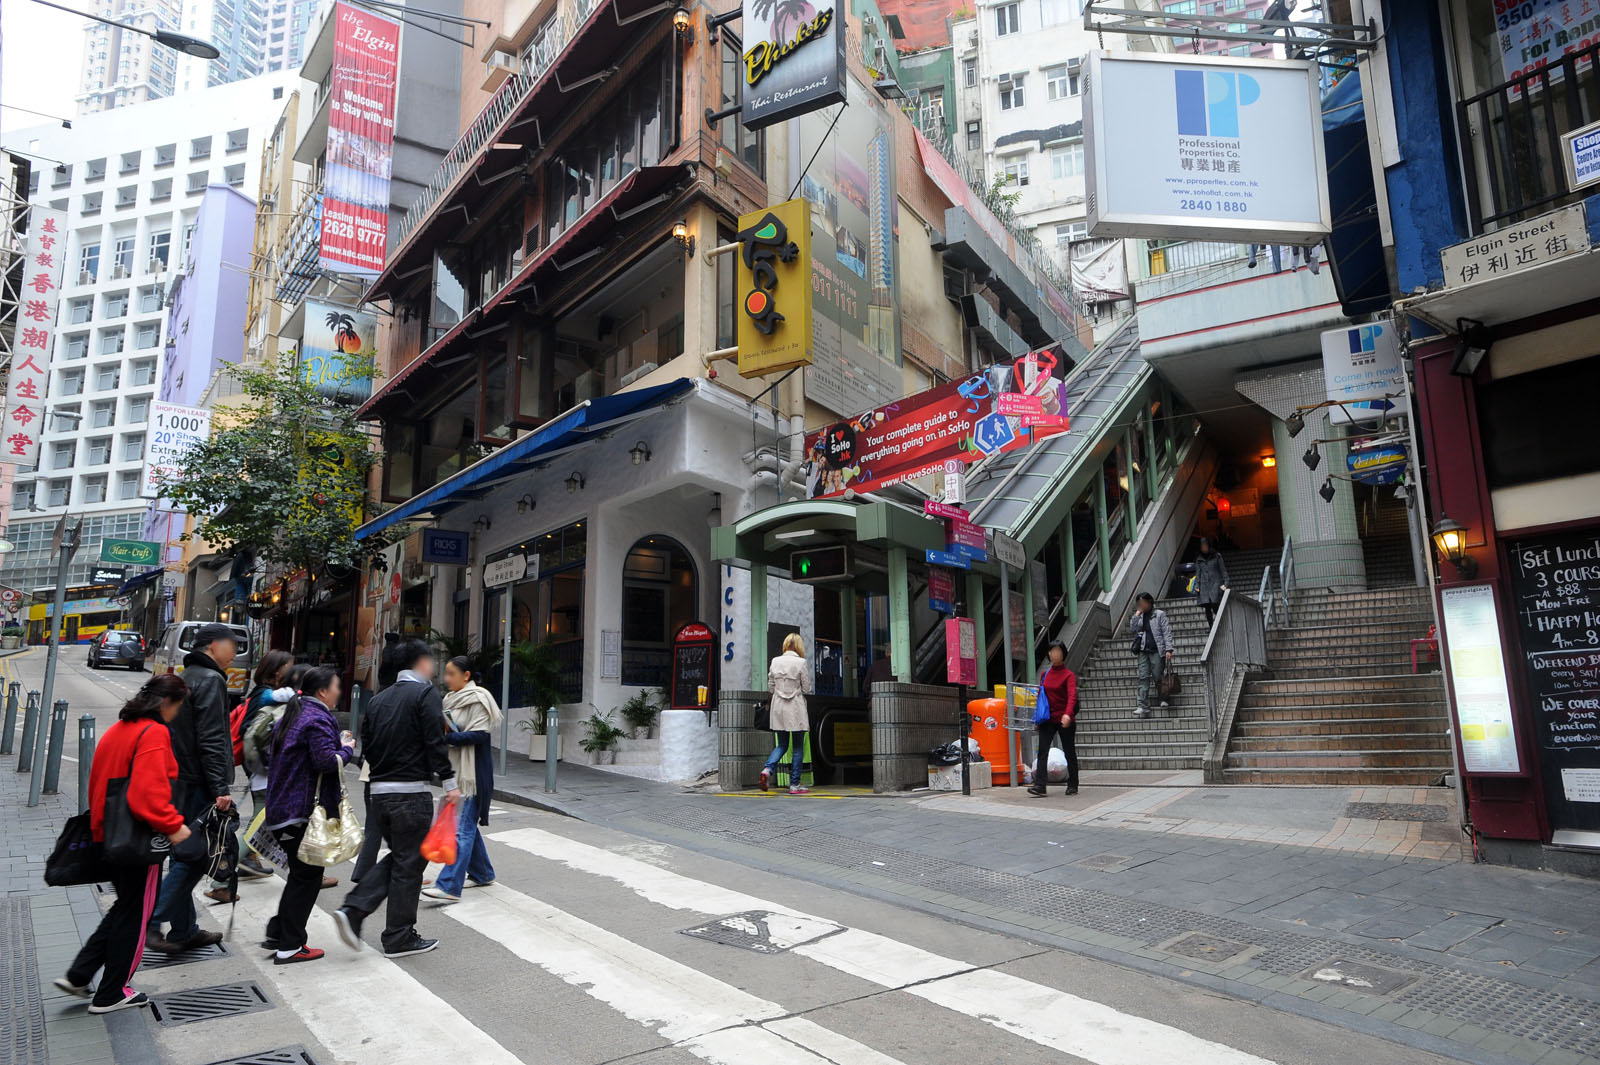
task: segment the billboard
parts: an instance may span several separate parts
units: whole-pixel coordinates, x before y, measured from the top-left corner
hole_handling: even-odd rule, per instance
[[[336,4],[324,188],[321,222],[319,266],[335,273],[377,276],[385,259],[394,139],[394,123],[400,34],[397,22],[342,2]]]
[[[314,385],[319,394],[342,401],[360,403],[371,396],[373,378],[363,370],[352,371],[352,367],[368,367],[376,357],[377,316],[336,305],[308,300],[300,356],[306,383]]]
[[[751,130],[758,129],[845,100],[845,15],[834,0],[744,0],[742,22],[746,43],[743,61],[745,84],[742,94],[742,123]]]
[[[798,198],[740,216],[738,238],[741,245],[735,282],[742,301],[737,325],[738,371],[743,377],[755,377],[808,365],[812,362],[813,325],[812,318],[811,250],[812,234],[807,200]]]
[[[1293,244],[1315,243],[1331,231],[1317,66],[1313,62],[1092,52],[1084,94],[1087,202],[1090,231],[1094,237],[1150,237]]]
[[[12,355],[0,436],[0,461],[17,466],[38,467],[41,442],[45,427],[45,402],[54,342],[63,266],[66,256],[66,212],[35,206],[29,208],[28,234],[24,247],[12,342]]]
[[[1404,409],[1407,386],[1395,329],[1389,321],[1325,331],[1320,335],[1327,400],[1342,405],[1328,408],[1330,421],[1334,424],[1379,420],[1388,413]]]
[[[970,463],[991,455],[1007,453],[1068,429],[1065,391],[1052,356],[1039,352],[865,412],[827,426],[807,439],[807,497],[822,498],[850,492],[866,492],[919,477],[952,461]],[[1015,415],[1006,413],[1019,398],[1027,411]]]
[[[147,433],[140,494],[142,498],[155,499],[160,497],[161,480],[174,478],[180,471],[180,464],[184,455],[193,445],[210,438],[212,410],[204,407],[188,407],[155,400],[151,405],[149,416],[151,430]]]

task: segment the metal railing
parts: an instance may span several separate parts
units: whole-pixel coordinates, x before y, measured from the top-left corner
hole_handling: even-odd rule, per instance
[[[1294,561],[1292,537],[1287,537],[1276,568],[1270,564],[1265,567],[1258,588],[1257,601],[1263,608],[1264,624],[1270,627],[1281,613],[1281,623],[1286,625],[1289,621],[1291,600],[1290,595],[1294,581]],[[1275,571],[1279,580],[1279,589],[1274,593],[1271,582]]]
[[[1263,669],[1267,664],[1265,610],[1261,603],[1241,595],[1236,598],[1230,590],[1224,592],[1214,624],[1200,659],[1204,677],[1209,736],[1215,737],[1237,672]]]
[[[1460,152],[1475,233],[1520,220],[1545,209],[1580,200],[1585,193],[1568,192],[1560,149],[1561,135],[1600,118],[1600,43],[1572,53],[1457,103],[1462,132]]]
[[[1249,257],[1250,245],[1242,243],[1197,241],[1159,242],[1159,246],[1147,248],[1147,263],[1149,275],[1154,277],[1189,269],[1199,268]]]

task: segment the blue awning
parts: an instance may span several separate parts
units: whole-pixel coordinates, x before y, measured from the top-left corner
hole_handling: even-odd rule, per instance
[[[119,588],[117,595],[121,596],[160,578],[164,571],[160,566],[146,571],[133,577],[125,579]]]
[[[1325,244],[1329,264],[1344,314],[1355,318],[1380,311],[1390,304],[1389,280],[1381,241],[1376,192],[1369,146],[1360,75],[1352,70],[1330,88],[1321,101],[1332,230]]]
[[[530,433],[358,528],[354,535],[359,541],[400,522],[437,516],[487,494],[496,483],[523,472],[552,453],[580,444],[620,421],[631,420],[694,388],[693,380],[683,378],[669,383],[586,401]]]

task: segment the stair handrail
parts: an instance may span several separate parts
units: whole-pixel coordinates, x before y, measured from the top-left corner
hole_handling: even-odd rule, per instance
[[[1271,581],[1274,568],[1270,563],[1264,567],[1263,572],[1258,588],[1257,601],[1263,605],[1263,624],[1270,627],[1273,619],[1276,600],[1271,594]]]
[[[1211,630],[1200,658],[1204,681],[1208,722],[1208,735],[1215,739],[1226,708],[1227,694],[1237,667],[1247,671],[1265,668],[1267,663],[1267,643],[1263,604],[1246,596],[1233,596],[1231,589],[1224,592]]]
[[[1286,536],[1278,567],[1280,586],[1279,594],[1281,598],[1284,625],[1290,624],[1290,594],[1294,584],[1295,569],[1292,536]]]

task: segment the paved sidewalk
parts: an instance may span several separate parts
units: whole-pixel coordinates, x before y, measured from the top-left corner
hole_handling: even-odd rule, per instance
[[[1305,789],[1308,795],[1286,795],[1286,789],[1209,789],[1124,783],[1067,799],[1024,800],[1011,795],[884,797],[722,795],[561,764],[558,794],[543,793],[543,765],[514,758],[498,796],[652,838],[1110,960],[1469,1061],[1600,1062],[1600,883],[1471,863],[1449,858],[1394,853],[1418,824],[1418,843],[1432,821],[1393,821],[1394,843],[1361,825],[1452,803],[1449,793],[1353,789]],[[1264,820],[1314,816],[1317,824],[1270,826]],[[1184,812],[1161,832],[1142,821]]]

